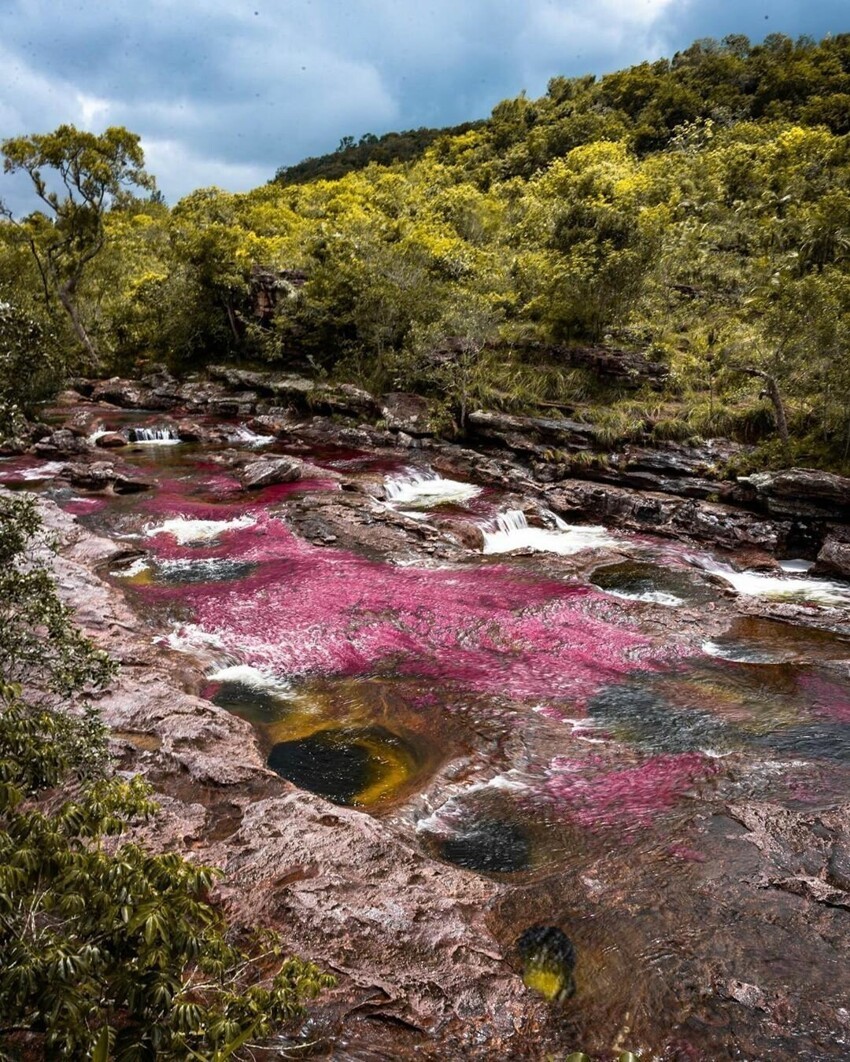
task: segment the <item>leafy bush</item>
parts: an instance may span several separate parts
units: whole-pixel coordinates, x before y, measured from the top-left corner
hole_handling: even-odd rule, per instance
[[[63,360],[59,353],[55,337],[49,328],[24,311],[6,302],[0,296],[0,438],[12,437],[21,430],[24,418],[31,415],[39,403],[53,396],[62,385],[65,375]]]

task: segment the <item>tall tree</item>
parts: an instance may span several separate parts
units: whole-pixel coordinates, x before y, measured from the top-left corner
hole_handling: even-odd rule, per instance
[[[24,172],[29,176],[38,199],[43,206],[23,221],[16,220],[9,207],[0,201],[0,213],[24,231],[41,278],[45,300],[49,306],[57,299],[68,315],[75,333],[95,365],[99,364],[98,352],[79,311],[78,289],[89,265],[104,247],[106,238],[104,219],[106,212],[126,195],[130,185],[153,191],[155,184],[153,178],[145,172],[143,153],[138,136],[122,127],[111,127],[100,135],[78,130],[73,125],[62,125],[51,133],[6,139],[0,146],[6,173]]]

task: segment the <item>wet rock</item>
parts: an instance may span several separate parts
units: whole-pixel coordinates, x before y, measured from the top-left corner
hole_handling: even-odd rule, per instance
[[[826,870],[826,877],[829,884],[850,894],[850,843],[844,841],[836,844],[830,855]]]
[[[194,420],[182,420],[175,425],[175,433],[181,442],[192,443],[200,443],[207,442],[210,437],[210,432]]]
[[[247,422],[247,426],[250,430],[260,435],[271,435],[277,437],[284,437],[290,433],[297,424],[292,418],[284,414],[272,414],[268,413],[256,416]]]
[[[636,530],[650,530],[654,533],[682,539],[709,542],[731,550],[749,546],[781,553],[792,534],[791,521],[767,518],[722,504],[581,481],[563,481],[547,494],[548,503],[555,512],[566,518],[600,521],[612,526]]]
[[[738,481],[751,488],[759,499],[764,501],[768,512],[783,515],[802,514],[819,514],[834,518],[843,513],[850,513],[850,478],[814,469],[789,469],[780,471],[758,473],[742,478]]]
[[[96,440],[95,446],[104,449],[111,449],[123,447],[127,445],[127,439],[121,434],[117,432],[109,432],[104,435],[99,436]]]
[[[439,846],[440,855],[449,862],[466,869],[492,873],[510,873],[525,870],[529,866],[531,854],[531,844],[526,832],[520,824],[498,819],[481,819],[471,823],[468,828],[442,840]]]
[[[52,433],[35,444],[33,451],[37,456],[50,457],[59,457],[85,453],[91,449],[87,440],[75,434],[66,427]]]
[[[293,482],[301,479],[303,474],[303,466],[301,461],[292,457],[264,457],[249,464],[242,470],[240,478],[243,488],[247,490],[260,488],[275,484]]]
[[[833,530],[827,535],[822,547],[817,556],[817,560],[814,573],[836,574],[850,580],[850,527],[844,526]]]
[[[91,463],[80,463],[67,466],[62,475],[75,487],[92,492],[102,492],[112,489],[119,494],[137,493],[151,489],[153,484],[142,478],[129,475],[115,468],[112,463],[96,461]]]
[[[382,415],[390,429],[406,433],[411,436],[429,435],[433,434],[430,422],[430,412],[427,400],[418,395],[404,392],[396,392],[382,395]]]
[[[119,472],[115,476],[112,484],[115,494],[132,494],[144,492],[153,489],[154,485],[151,481],[138,477],[125,475]]]
[[[470,521],[446,518],[440,518],[433,521],[442,531],[450,536],[466,549],[481,552],[484,548],[484,532],[480,526]]]
[[[95,462],[91,464],[81,464],[71,465],[66,468],[63,474],[73,486],[90,491],[102,491],[107,489],[114,478],[115,473],[113,465],[102,462]]]

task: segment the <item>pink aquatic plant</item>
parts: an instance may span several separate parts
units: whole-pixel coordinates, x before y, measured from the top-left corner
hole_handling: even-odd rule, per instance
[[[378,564],[346,552],[316,548],[295,537],[283,521],[259,514],[254,526],[223,531],[218,545],[203,549],[203,557],[226,557],[258,564],[254,574],[232,583],[195,584],[189,589],[154,588],[145,592],[165,597],[176,593],[193,610],[196,623],[249,663],[289,676],[313,673],[356,675],[387,668],[461,684],[476,691],[534,700],[568,699],[574,707],[607,683],[639,667],[651,667],[671,654],[669,648],[655,645],[637,631],[621,629],[592,615],[585,605],[596,597],[587,587],[526,576],[508,567],[429,569]],[[199,557],[198,547],[178,545],[164,534],[152,540],[158,553],[169,558]],[[222,519],[221,509],[200,506],[192,508],[192,519]]]
[[[608,762],[596,757],[581,759],[557,757],[549,764],[544,791],[560,811],[576,823],[589,828],[618,828],[635,829],[649,825],[658,815],[670,809],[698,782],[716,773],[718,769],[716,762],[699,753],[654,756],[635,766],[612,768]]]

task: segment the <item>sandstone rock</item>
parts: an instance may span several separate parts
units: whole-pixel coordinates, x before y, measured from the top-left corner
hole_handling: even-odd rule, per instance
[[[38,441],[33,448],[35,454],[39,456],[51,457],[71,455],[84,453],[89,451],[90,447],[87,440],[76,435],[70,430],[63,428]]]
[[[292,418],[285,415],[267,413],[253,417],[246,425],[250,430],[261,435],[272,435],[276,437],[280,437],[288,435],[296,425]]]
[[[115,432],[110,432],[97,438],[95,445],[100,448],[107,449],[119,448],[127,445],[127,440],[122,434]]]
[[[146,408],[143,399],[146,390],[138,383],[116,377],[95,384],[90,394],[92,401],[105,402],[124,408]]]
[[[843,526],[835,529],[828,534],[818,555],[814,571],[818,573],[832,573],[850,579],[850,527]]]
[[[390,429],[406,433],[411,436],[432,435],[429,405],[426,399],[418,395],[404,392],[395,392],[381,396],[382,414]]]
[[[322,412],[359,418],[363,416],[376,416],[380,414],[380,403],[368,392],[348,383],[334,386],[317,386],[311,395],[311,407]]]
[[[281,483],[293,482],[302,478],[303,470],[301,461],[292,457],[264,457],[249,464],[242,470],[241,479],[243,489],[257,489],[271,485]]]
[[[89,464],[81,463],[69,465],[63,473],[69,480],[72,485],[78,488],[90,491],[105,491],[113,483],[116,473],[113,464],[106,462],[94,462]]]
[[[434,521],[441,531],[445,532],[466,549],[481,552],[484,547],[484,534],[482,529],[476,524],[469,521],[442,518]]]
[[[780,551],[789,538],[792,526],[790,521],[766,518],[725,505],[653,492],[641,492],[611,485],[565,480],[547,494],[548,503],[553,510],[564,517],[599,520],[610,525],[635,530],[649,530],[657,534],[712,543],[731,550],[747,547]]]
[[[769,512],[780,514],[804,514],[817,513],[838,519],[845,513],[850,513],[850,478],[814,469],[788,469],[775,472],[763,472],[740,478],[739,482],[753,489],[758,499],[763,499]]]
[[[478,410],[469,414],[468,424],[474,433],[489,438],[504,440],[509,435],[515,435],[513,449],[521,439],[524,446],[530,441],[547,441],[554,445],[568,447],[576,445],[586,447],[592,444],[598,433],[594,425],[566,419],[519,416]]]

